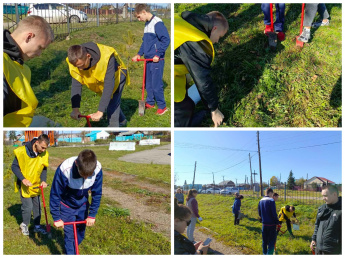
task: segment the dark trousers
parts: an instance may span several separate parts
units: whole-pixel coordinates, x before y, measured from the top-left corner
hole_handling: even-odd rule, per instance
[[[269,254],[267,255],[272,255],[274,251],[274,247],[276,240],[277,233],[276,230],[276,225],[270,226],[263,225],[262,228],[262,247],[263,253],[264,255]]]
[[[121,102],[121,98],[123,89],[125,85],[126,81],[127,70],[122,70],[121,74],[120,81],[119,85],[117,89],[114,93],[112,99],[111,99],[107,108],[107,116],[108,126],[111,127],[119,127],[119,123],[125,120],[126,118],[122,111],[120,106]],[[122,73],[123,71],[125,74]]]
[[[190,126],[194,112],[195,107],[195,103],[193,101],[190,97],[186,96],[184,100],[181,102],[174,102],[174,123],[175,127],[186,127]]]
[[[275,4],[276,12],[276,20],[274,23],[274,27],[275,31],[280,32],[281,32],[284,30],[285,12],[285,4],[281,3],[277,4]],[[263,4],[262,3],[261,8],[264,14],[264,24],[266,25],[270,25],[271,23],[270,4]]]
[[[87,203],[83,205],[79,208],[77,209],[73,209],[61,203],[60,207],[60,211],[61,219],[65,222],[67,222],[82,221],[86,219],[88,215],[88,211],[89,203]],[[66,254],[76,254],[75,245],[73,226],[74,225],[68,225],[64,226],[64,241]],[[78,245],[83,241],[85,234],[86,224],[77,224],[76,229],[77,227],[77,231]]]
[[[164,109],[166,106],[166,104],[164,96],[163,78],[164,64],[164,60],[160,60],[159,62],[147,62],[146,71],[146,80],[145,84],[147,93],[146,102],[151,105],[154,105],[156,100],[159,109]]]
[[[239,221],[241,220],[238,219],[239,213],[237,213],[239,212],[235,213],[234,225],[239,225]]]
[[[21,193],[21,189],[19,189],[21,202],[22,202],[21,208],[23,223],[28,226],[29,226],[31,218],[31,213],[33,212],[34,225],[40,225],[41,213],[40,200],[40,196],[32,197],[28,198],[24,198]]]

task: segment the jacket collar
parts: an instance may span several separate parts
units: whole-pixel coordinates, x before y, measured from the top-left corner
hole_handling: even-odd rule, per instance
[[[11,59],[15,61],[16,61],[22,65],[23,65],[24,61],[19,47],[15,40],[12,37],[10,31],[6,30],[4,30],[3,35],[3,51],[7,54],[8,54]]]
[[[76,165],[75,161],[73,162],[72,171],[72,177],[73,179],[77,179],[82,178],[79,173],[78,170],[77,166]]]

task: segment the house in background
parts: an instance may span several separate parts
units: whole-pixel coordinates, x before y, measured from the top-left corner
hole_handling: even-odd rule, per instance
[[[89,139],[89,141],[94,141],[100,139],[108,139],[110,135],[109,133],[103,130],[101,131],[94,131],[85,135],[85,137],[88,137]]]
[[[128,132],[123,132],[116,136],[116,141],[136,141],[140,140],[144,138],[144,133],[142,132],[134,132],[126,131]]]
[[[235,187],[235,183],[233,181],[229,180],[224,180],[226,181],[223,181],[219,183],[219,187],[223,188],[228,187]]]
[[[334,184],[336,183],[323,177],[317,177],[315,176],[310,179],[304,182],[304,189],[311,189],[315,188],[312,186],[317,186],[319,188],[323,187],[325,185],[330,184]]]

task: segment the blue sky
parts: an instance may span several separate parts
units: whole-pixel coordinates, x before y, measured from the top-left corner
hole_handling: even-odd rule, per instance
[[[245,182],[245,175],[250,178],[249,152],[252,157],[252,170],[259,174],[259,165],[257,139],[257,131],[175,131],[174,138],[174,171],[177,179],[176,184],[181,186],[186,179],[188,183],[192,183],[193,178],[194,164],[197,160],[196,178],[194,183],[199,184],[205,184],[212,183],[213,179],[212,171],[214,173],[215,183],[223,182],[223,179],[241,183]],[[262,163],[263,181],[266,182],[273,176],[280,177],[282,182],[286,182],[291,169],[294,176],[297,180],[302,177],[306,180],[307,174],[309,179],[314,176],[324,177],[336,183],[341,183],[341,131],[260,131],[261,163]],[[259,182],[259,175],[256,175],[256,182]]]

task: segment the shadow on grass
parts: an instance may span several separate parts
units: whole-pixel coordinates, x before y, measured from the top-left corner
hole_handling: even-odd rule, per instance
[[[50,250],[50,254],[61,254],[57,245],[60,245],[62,250],[64,248],[63,241],[63,234],[61,230],[56,230],[55,228],[51,227],[51,229],[52,239],[48,239],[48,235],[41,235],[33,232],[34,226],[29,227],[30,231],[29,238],[38,246],[46,245],[49,249]],[[14,204],[8,208],[8,210],[11,216],[12,216],[16,219],[18,226],[22,223],[21,206],[20,204]]]
[[[342,106],[342,77],[341,75],[335,84],[332,91],[330,98],[330,104],[333,108],[337,108]]]

